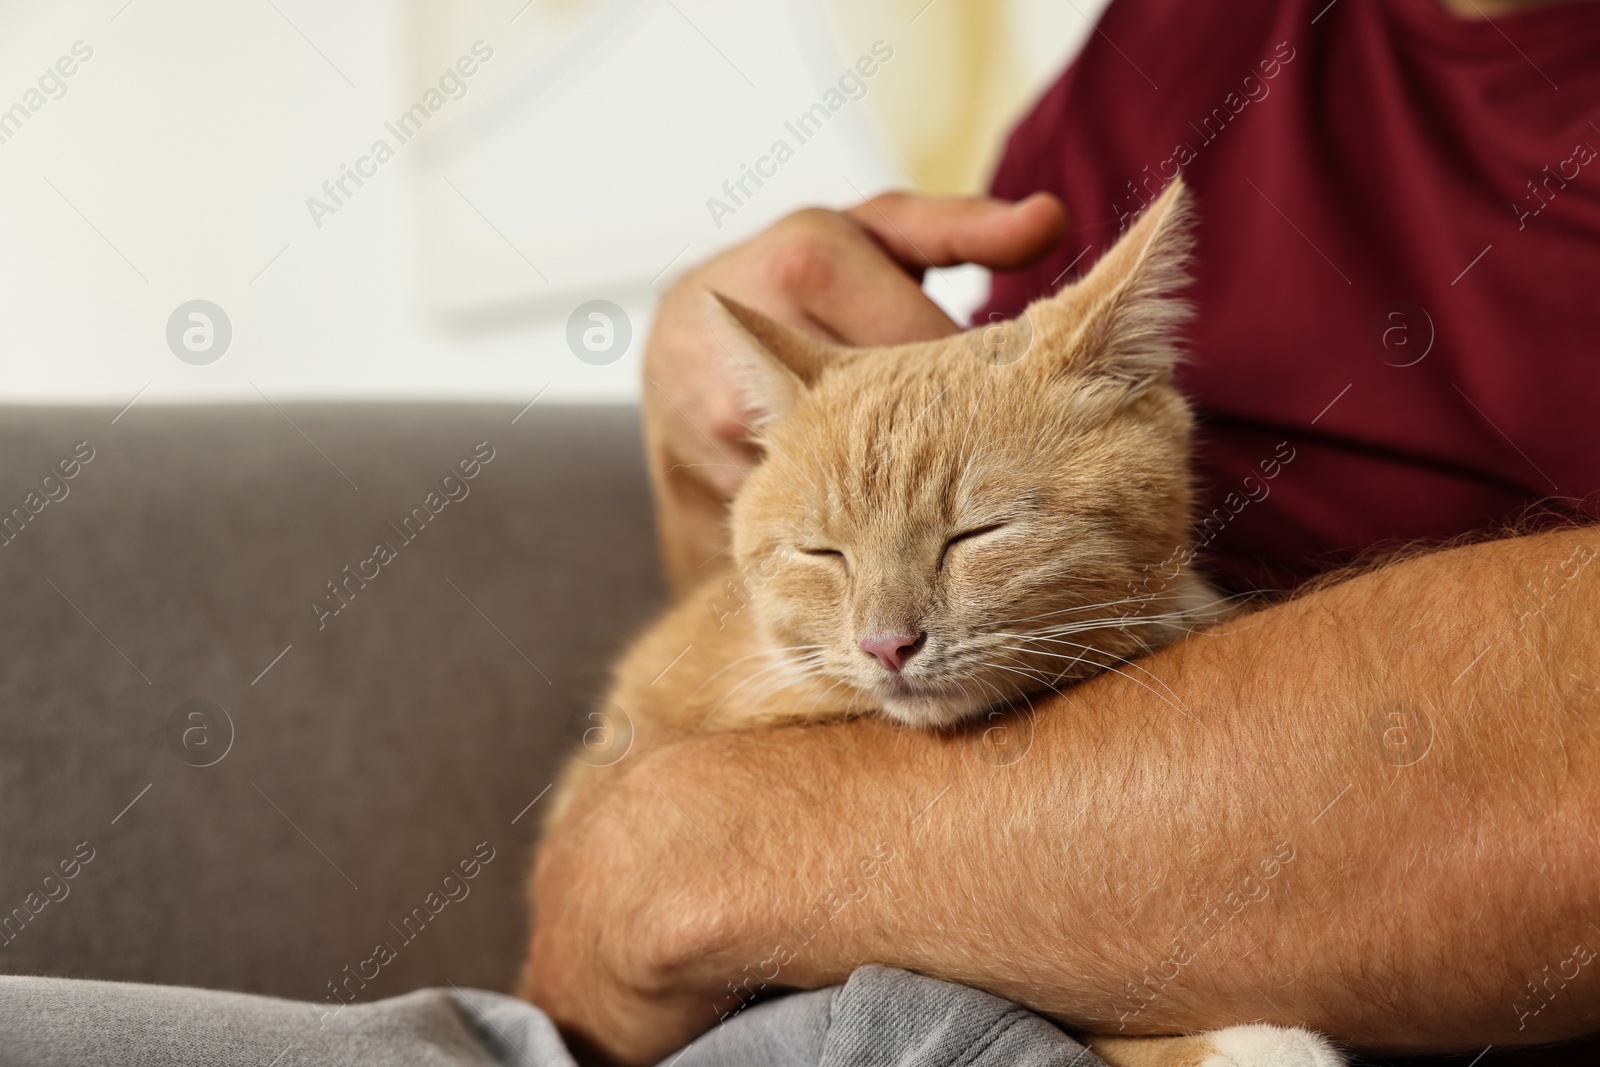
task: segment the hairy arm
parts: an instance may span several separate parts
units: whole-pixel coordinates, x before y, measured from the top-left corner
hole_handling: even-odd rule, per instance
[[[535,870],[534,996],[578,1043],[619,1061],[645,1063],[714,1025],[752,993],[835,983],[863,962],[887,963],[989,989],[1092,1033],[1164,1034],[1255,1019],[1309,1025],[1366,1050],[1451,1050],[1547,1041],[1591,1032],[1600,1018],[1600,717],[1600,534],[1586,528],[1470,546],[1407,560],[1223,625],[1044,703],[997,748],[979,734],[935,735],[863,721],[827,727],[692,738],[644,754],[584,793]]]

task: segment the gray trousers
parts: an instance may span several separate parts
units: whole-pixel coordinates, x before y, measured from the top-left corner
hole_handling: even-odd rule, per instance
[[[252,1067],[418,1067],[575,1066],[548,1018],[529,1004],[500,994],[474,990],[426,989],[386,1000],[348,1006],[330,1018],[314,1004],[237,993],[87,980],[0,976],[0,1065],[8,1067],[191,1067],[232,1063]],[[888,968],[872,966],[857,970],[844,986],[788,996],[747,1009],[665,1061],[662,1067],[842,1067],[855,1064],[876,1067],[1104,1067],[1099,1060],[1041,1017],[986,993]]]

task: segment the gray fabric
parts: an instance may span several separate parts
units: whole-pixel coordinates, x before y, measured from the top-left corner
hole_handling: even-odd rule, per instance
[[[887,967],[869,966],[856,970],[843,987],[794,995],[750,1008],[692,1044],[675,1067],[747,1067],[758,1064],[774,1067],[958,1067],[1103,1067],[1102,1061],[1043,1018],[987,993]]]
[[[301,1002],[175,987],[31,978],[0,978],[0,1067],[122,1067],[248,1064],[266,1067],[398,1067],[402,1065],[572,1067],[573,1062],[547,1019],[533,1007],[506,996],[477,990],[420,990],[397,998],[333,1009]],[[663,1063],[675,1067],[1097,1067],[1101,1062],[1044,1020],[987,994],[887,968],[869,967],[857,971],[844,986],[767,1002],[739,1014]]]
[[[368,1000],[429,986],[510,989],[525,944],[523,885],[538,807],[513,824],[580,736],[608,663],[659,597],[648,497],[633,409],[585,408],[509,405],[303,405],[160,408],[143,398],[114,421],[118,409],[0,409],[0,510],[20,503],[80,440],[96,454],[0,551],[0,919],[24,909],[0,944],[0,972],[191,985],[320,1000],[387,939],[398,955],[355,991]],[[437,484],[477,440],[494,446],[496,457],[322,632],[307,605]],[[187,766],[163,736],[176,707],[195,698],[222,705],[235,725],[233,749],[214,767]],[[395,930],[483,840],[496,857],[412,939]],[[85,841],[94,857],[68,881],[58,871]],[[289,643],[294,648],[251,685]]]
[[[1069,1064],[1100,1065],[1100,1061],[1044,1019],[999,998],[969,988],[887,968],[869,967],[856,971],[835,999],[822,1061],[824,1067],[882,1063],[911,1067],[937,1067],[959,1064],[975,1067],[1064,1067]]]

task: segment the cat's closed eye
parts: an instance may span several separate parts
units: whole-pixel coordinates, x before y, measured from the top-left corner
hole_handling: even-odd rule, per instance
[[[1007,524],[1003,522],[999,522],[973,528],[953,535],[947,539],[942,551],[940,561],[941,567],[951,551],[956,545],[974,540],[1003,529]]]
[[[842,563],[846,562],[843,553],[836,549],[822,547],[798,546],[798,550],[803,554],[816,557],[831,557],[836,558]]]

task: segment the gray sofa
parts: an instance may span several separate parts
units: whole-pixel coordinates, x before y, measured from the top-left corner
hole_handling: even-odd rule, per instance
[[[14,408],[0,411],[0,634],[0,972],[189,984],[321,1000],[353,970],[366,973],[364,999],[450,983],[502,991],[511,987],[526,935],[520,897],[539,808],[525,811],[581,732],[609,658],[659,598],[646,485],[632,409],[421,405],[158,407],[140,403],[127,410]],[[400,947],[382,966],[367,962],[380,940]]]

